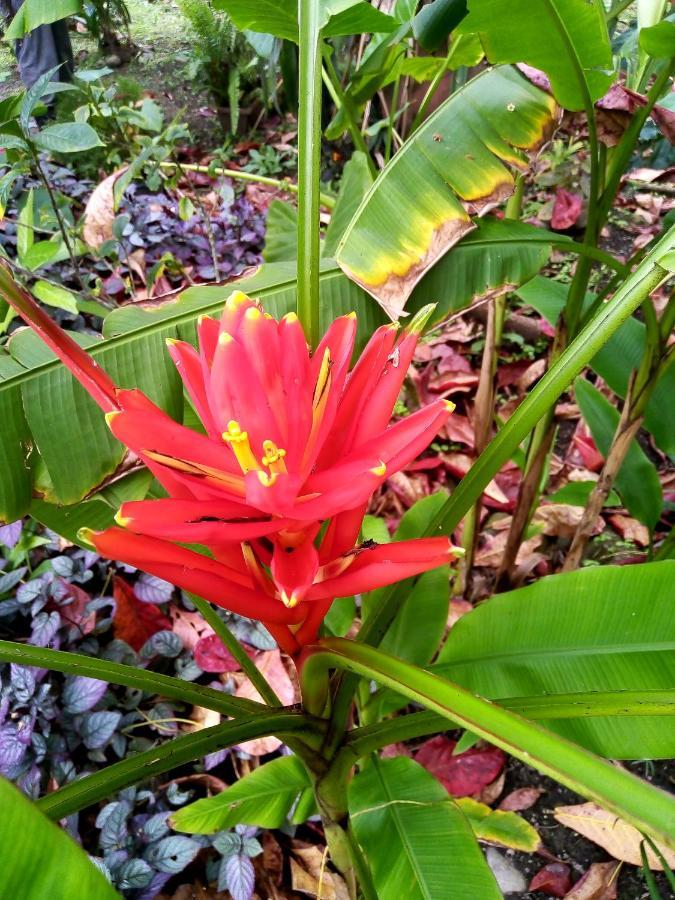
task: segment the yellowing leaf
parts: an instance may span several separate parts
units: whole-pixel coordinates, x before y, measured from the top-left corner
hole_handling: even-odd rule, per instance
[[[526,852],[533,852],[542,844],[539,835],[533,826],[515,812],[493,810],[488,806],[469,797],[463,797],[455,801],[468,820],[477,838],[486,841]]]
[[[565,826],[572,829],[603,848],[614,858],[638,866],[642,865],[640,847],[643,837],[637,829],[622,819],[591,802],[582,804],[557,807],[554,812],[555,819]],[[645,847],[650,868],[663,871],[663,866],[646,843]],[[660,851],[671,868],[675,867],[675,851],[668,849],[662,845],[658,845]]]

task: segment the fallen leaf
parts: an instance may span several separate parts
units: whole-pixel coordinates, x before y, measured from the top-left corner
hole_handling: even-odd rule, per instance
[[[489,745],[471,748],[457,755],[452,754],[457,743],[441,734],[426,741],[415,754],[415,761],[423,766],[440,781],[453,797],[463,797],[476,794],[496,779],[502,771],[505,761],[505,754],[498,748]]]
[[[59,577],[59,583],[63,592],[63,597],[72,601],[66,605],[61,600],[58,609],[62,620],[78,628],[82,635],[89,634],[94,628],[96,624],[96,612],[87,612],[86,607],[91,601],[91,596],[80,587]]]
[[[146,641],[156,633],[163,630],[171,630],[173,624],[156,605],[139,601],[135,596],[133,589],[121,576],[115,576],[113,580],[113,593],[116,603],[115,613],[113,619],[113,630],[115,638],[124,641],[135,650],[139,651]]]
[[[225,790],[228,786],[224,781],[209,773],[195,773],[173,779],[165,785],[162,785],[162,789],[169,784],[195,784],[203,787],[211,794],[218,794]]]
[[[449,629],[464,615],[472,611],[473,607],[470,602],[461,598],[453,598],[450,603],[447,625],[448,629]]]
[[[560,898],[565,897],[572,885],[571,872],[570,867],[563,863],[551,863],[546,865],[535,874],[531,880],[528,891],[539,891],[554,897]]]
[[[591,802],[576,805],[556,807],[553,814],[556,820],[565,826],[572,829],[603,848],[614,858],[638,866],[642,865],[640,846],[643,839],[639,831],[621,818]],[[664,867],[646,844],[645,847],[650,868],[661,871]],[[675,867],[675,851],[657,844],[670,868]]]
[[[113,173],[97,185],[89,198],[82,217],[83,225],[83,239],[91,247],[98,249],[106,241],[112,239],[113,235],[112,227],[115,218],[114,199],[114,187],[117,180],[126,170],[126,166]]]
[[[194,658],[196,663],[204,672],[221,674],[239,671],[241,666],[224,645],[221,639],[214,633],[199,639],[194,648]],[[254,652],[245,648],[249,656],[253,656]]]
[[[613,514],[608,517],[609,522],[617,533],[626,540],[631,541],[643,547],[648,546],[650,538],[648,528],[632,517],[617,514]]]
[[[299,700],[299,692],[290,677],[285,667],[279,649],[264,651],[255,655],[254,660],[261,673],[276,692],[283,705],[290,705]],[[239,749],[252,756],[262,756],[275,751],[281,746],[282,742],[277,737],[270,736],[245,742],[239,745]],[[241,679],[234,696],[262,702],[262,698],[250,681],[244,675],[236,675],[234,679]]]
[[[617,862],[593,863],[588,870],[579,880],[571,891],[567,893],[566,900],[617,900],[617,871],[621,864]]]
[[[297,860],[291,857],[290,861],[291,865],[292,886],[295,891],[325,900],[349,900],[349,892],[343,879],[328,868],[325,848],[314,846],[293,846],[293,853]]]
[[[498,809],[506,811],[522,811],[530,808],[536,803],[540,796],[544,793],[543,789],[527,787],[517,789],[508,794],[499,804]]]
[[[480,790],[476,795],[476,800],[490,807],[499,797],[503,791],[505,780],[505,773],[503,770],[500,775],[492,782]]]
[[[558,188],[556,193],[550,225],[553,230],[566,230],[575,225],[582,211],[582,200],[581,196],[567,191],[563,188]]]
[[[533,517],[533,523],[542,525],[544,535],[563,538],[569,538],[573,537],[585,511],[584,507],[567,504],[559,504],[554,503],[541,505],[536,511]],[[600,534],[604,528],[604,523],[600,515],[594,524],[593,534]]]
[[[189,612],[173,604],[169,606],[168,614],[172,621],[172,630],[181,638],[183,645],[186,650],[193,650],[200,639],[214,633],[199,612]]]
[[[185,731],[190,732],[195,732],[214,725],[219,725],[221,721],[221,716],[219,712],[213,710],[209,710],[203,707],[195,706],[192,709],[189,717],[194,724],[185,726]]]

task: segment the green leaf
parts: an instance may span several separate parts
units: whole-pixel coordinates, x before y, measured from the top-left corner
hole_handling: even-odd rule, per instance
[[[386,760],[375,759],[350,783],[348,799],[351,827],[368,860],[379,900],[428,900],[432,898],[496,900],[502,896],[461,810],[449,797],[444,787],[420,765],[405,756]]]
[[[549,77],[554,95],[564,109],[583,110],[588,96],[593,103],[608,90],[614,78],[612,55],[605,18],[605,11],[601,0],[469,0],[469,14],[462,22],[461,31],[479,34],[488,59],[493,63],[526,63],[544,71]]]
[[[28,252],[34,244],[34,191],[31,187],[18,217],[17,240],[17,255],[21,264],[23,265]]]
[[[546,264],[551,252],[551,244],[555,237],[552,233],[532,225],[489,217],[475,222],[476,228],[464,237],[441,258],[424,276],[412,293],[407,308],[411,315],[432,301],[437,303],[431,322],[435,323],[487,296],[497,296],[531,279]]]
[[[512,849],[530,853],[535,852],[541,844],[539,835],[535,828],[521,816],[514,812],[498,810],[493,810],[488,806],[469,797],[463,797],[455,801],[466,817],[477,838],[492,843],[497,843]]]
[[[632,370],[638,368],[646,348],[646,333],[644,324],[631,316],[616,332],[591,361],[591,367],[619,397],[625,397],[629,377]],[[645,426],[652,434],[659,448],[675,458],[675,405],[670,401],[675,394],[675,370],[668,366],[659,379],[648,402],[645,417]],[[517,290],[518,296],[544,316],[553,326],[564,306],[567,294],[567,286],[542,276],[538,276]],[[590,293],[587,298],[588,305],[595,298]]]
[[[0,134],[0,149],[5,150],[10,150],[15,149],[24,151],[28,150],[28,143],[22,138],[12,134],[2,133],[4,134]]]
[[[78,314],[77,299],[75,295],[70,291],[58,285],[43,281],[38,281],[33,285],[32,290],[35,297],[44,303],[51,306],[56,307],[76,315]]]
[[[175,812],[171,818],[172,827],[177,831],[208,834],[240,824],[256,825],[266,828],[277,828],[284,824],[293,805],[301,793],[310,786],[309,776],[302,762],[296,756],[285,756],[273,760],[252,771],[219,794],[192,803]]]
[[[668,689],[672,686],[675,643],[675,629],[669,601],[675,576],[675,561],[630,566],[590,568],[567,574],[551,576],[524,588],[496,596],[456,622],[433,670],[490,699],[494,699],[585,691]],[[623,759],[672,757],[675,753],[675,736],[660,717],[598,717],[548,721],[546,726],[604,756]]]
[[[413,20],[413,33],[417,41],[424,49],[432,52],[438,50],[450,34],[467,15],[467,0],[434,0],[432,2],[423,6]]]
[[[372,184],[373,180],[366,155],[356,150],[344,167],[336,201],[322,246],[322,255],[327,258],[334,256],[340,241],[355,212]]]
[[[634,438],[615,480],[615,486],[628,510],[633,516],[653,530],[660,517],[663,504],[663,496],[658,471]],[[618,410],[600,391],[583,378],[579,378],[575,383],[575,397],[586,423],[601,454],[606,457],[609,451],[620,417]]]
[[[297,207],[287,202],[274,199],[270,204],[266,221],[265,242],[263,257],[267,263],[271,263],[294,260],[297,258]]]
[[[511,167],[526,169],[529,151],[539,146],[553,127],[554,100],[507,66],[483,72],[451,96],[417,130],[377,178],[352,219],[335,255],[344,272],[376,298],[392,318],[398,317],[415,285],[443,254],[474,226],[468,213],[482,213],[511,194],[515,182]]]
[[[13,338],[8,348],[0,348],[0,455],[0,469],[0,519],[11,521],[28,512],[35,479],[35,468],[30,468],[38,451],[53,485],[46,499],[68,506],[89,495],[118,468],[125,449],[112,437],[98,408],[47,350],[33,357],[34,343],[28,358],[24,346]],[[272,315],[281,316],[295,307],[295,275],[293,263],[264,266],[254,276],[225,286],[201,287],[188,290],[175,299],[149,308],[134,304],[114,311],[104,320],[105,339],[90,349],[93,356],[122,387],[139,387],[172,416],[180,421],[184,404],[182,384],[166,350],[165,339],[169,337],[195,341],[196,320],[200,314],[219,316],[227,296],[237,287],[260,299]],[[360,346],[385,318],[377,306],[355,285],[347,280],[334,264],[325,263],[321,277],[322,292],[321,327],[324,331],[335,317],[355,310],[358,315],[358,341]]]
[[[675,800],[662,791],[541,726],[453,683],[362,643],[338,638],[325,638],[317,644],[307,647],[300,673],[303,695],[308,711],[316,713],[324,708],[329,692],[328,670],[336,667],[389,687],[440,716],[474,732],[507,752],[625,819],[635,827],[671,847],[675,846],[672,824],[675,813]]]
[[[88,123],[74,122],[67,122],[51,125],[41,130],[34,138],[35,145],[45,151],[60,153],[70,153],[86,151],[103,145],[94,129]]]
[[[119,900],[118,894],[88,858],[85,852],[59,827],[51,822],[16,788],[3,778],[0,778],[0,805],[3,811],[0,820],[0,841],[6,849],[0,869],[0,896],[25,900],[70,900],[74,897],[85,897],[89,900]]]
[[[256,0],[255,4],[247,0],[213,0],[213,6],[228,13],[234,23],[239,29],[266,33],[298,43],[298,31],[297,2],[293,0]],[[382,13],[365,0],[321,0],[322,14],[322,29],[325,36],[332,36],[356,34],[363,32],[384,32],[393,30],[397,23],[392,17]]]
[[[19,39],[42,24],[49,24],[80,12],[83,0],[25,0],[13,19],[5,34],[5,41],[13,41]]]
[[[640,29],[639,37],[639,45],[648,55],[654,58],[670,58],[675,56],[675,22],[664,20],[650,27]]]
[[[547,496],[546,500],[553,503],[565,504],[584,507],[587,505],[590,496],[596,485],[596,481],[569,482],[552,494]],[[609,494],[604,504],[605,507],[615,507],[621,505],[621,501],[617,494],[612,490]]]
[[[61,261],[68,257],[68,251],[62,241],[40,241],[33,244],[21,258],[23,266],[30,271],[34,271],[49,263]]]

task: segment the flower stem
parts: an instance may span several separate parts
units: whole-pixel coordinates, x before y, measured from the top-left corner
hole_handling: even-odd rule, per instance
[[[311,347],[316,347],[319,340],[319,273],[320,249],[319,216],[321,133],[321,85],[322,81],[320,19],[319,0],[299,0],[300,51],[299,56],[298,173],[298,250],[297,273],[297,312]]]

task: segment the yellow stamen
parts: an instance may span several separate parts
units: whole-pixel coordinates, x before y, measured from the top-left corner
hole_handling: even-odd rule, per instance
[[[228,430],[222,434],[223,440],[230,445],[241,468],[244,474],[253,470],[259,470],[260,466],[251,449],[247,432],[241,430],[238,422],[231,420],[228,424]]]
[[[375,467],[370,469],[370,472],[379,477],[383,477],[386,473],[387,469],[386,463],[381,460],[379,465]]]
[[[265,455],[262,460],[262,464],[268,467],[273,474],[286,473],[287,471],[284,459],[286,452],[284,448],[278,448],[276,444],[270,440],[266,440],[262,442]]]
[[[109,428],[112,428],[112,424],[114,420],[117,416],[121,415],[120,411],[111,411],[106,413],[104,417],[107,424]]]
[[[287,608],[291,609],[298,605],[299,599],[295,593],[291,593],[291,596],[287,595],[286,590],[280,590],[280,598],[282,602]]]
[[[330,372],[331,364],[329,348],[325,348],[324,354],[316,384],[313,397],[313,407],[316,409],[323,398],[327,395],[330,384]]]
[[[451,401],[447,400],[444,400],[444,404],[447,411],[451,413],[456,409],[456,404]]]
[[[228,310],[232,311],[237,309],[241,305],[249,301],[248,296],[241,291],[234,291],[228,298],[225,305]]]
[[[274,473],[270,475],[263,471],[258,471],[258,477],[260,482],[262,486],[267,487],[272,487],[275,483],[278,477],[278,473]]]
[[[133,520],[131,517],[125,516],[122,513],[122,507],[117,512],[114,517],[115,522],[122,527],[129,527],[129,526]]]

